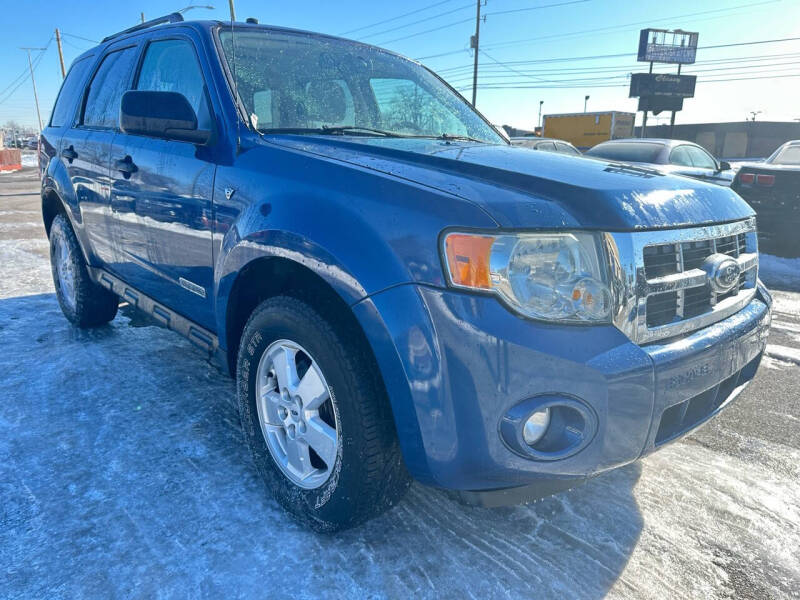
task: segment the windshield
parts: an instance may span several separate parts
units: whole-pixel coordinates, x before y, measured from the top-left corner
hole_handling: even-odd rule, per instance
[[[601,144],[586,151],[585,155],[619,161],[630,162],[655,163],[657,162],[662,151],[662,145],[644,142],[614,142],[616,143]]]
[[[350,135],[469,138],[489,143],[506,144],[505,140],[463,100],[431,73],[415,63],[375,48],[340,40],[265,29],[239,29],[235,31],[235,70],[231,29],[221,29],[218,36],[237,88],[253,127],[263,133],[321,133]]]
[[[791,165],[795,166],[800,165],[800,145],[789,145],[782,148],[766,161],[769,163],[774,164]]]

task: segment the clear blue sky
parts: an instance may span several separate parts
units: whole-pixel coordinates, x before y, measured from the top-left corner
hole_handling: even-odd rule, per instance
[[[634,53],[641,27],[678,28],[700,32],[700,47],[800,36],[800,0],[638,0],[488,0],[482,11],[488,16],[481,30],[481,84],[503,89],[478,88],[478,107],[494,122],[530,128],[536,125],[539,101],[544,100],[544,114],[583,111],[584,95],[590,95],[589,110],[636,110],[636,101],[627,98],[627,73],[647,70],[631,56],[552,62],[529,62],[550,59]],[[380,45],[421,60],[469,96],[471,81],[469,38],[474,29],[475,1],[465,0],[386,2],[359,0],[277,2],[261,0],[236,0],[237,18],[258,17],[260,22],[338,34]],[[68,63],[92,43],[82,39],[96,40],[138,22],[141,10],[148,19],[185,7],[189,0],[170,1],[136,0],[93,2],[85,0],[5,0],[0,40],[3,67],[0,74],[0,125],[11,119],[29,126],[36,121],[30,81],[24,81],[12,95],[7,87],[28,68],[25,53],[18,46],[46,46],[57,26],[64,32],[64,52]],[[677,122],[742,120],[749,111],[762,111],[759,120],[792,120],[800,117],[800,40],[698,51],[698,64],[685,72],[698,71],[697,97],[686,102]],[[35,70],[44,120],[48,117],[61,80],[54,40]],[[186,18],[228,18],[227,0],[210,0],[216,10],[195,9],[187,13]],[[413,11],[419,12],[372,27],[365,27]],[[759,79],[712,82],[708,80],[747,78]],[[663,122],[668,118],[663,114],[649,122]]]

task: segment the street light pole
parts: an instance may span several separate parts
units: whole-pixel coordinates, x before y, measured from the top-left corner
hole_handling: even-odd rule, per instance
[[[38,50],[43,51],[47,49],[45,48],[22,47],[21,49],[27,51],[31,79],[33,88],[35,104],[36,108],[39,127],[39,132],[41,132],[43,128],[40,110],[39,106],[38,97],[34,76],[34,71],[30,54],[31,50]]]
[[[587,107],[588,101],[590,98],[589,94],[585,96],[584,113],[588,112],[587,111]]]

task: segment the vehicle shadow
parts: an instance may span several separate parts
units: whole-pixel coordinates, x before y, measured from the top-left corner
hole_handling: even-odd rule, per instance
[[[180,337],[124,311],[110,325],[89,331],[76,330],[62,317],[53,293],[0,299],[0,561],[6,573],[2,597],[82,596],[341,597],[604,597],[612,586],[630,587],[621,576],[644,524],[632,491],[641,474],[638,463],[598,477],[581,487],[521,508],[487,509],[463,506],[443,492],[415,484],[395,509],[360,527],[335,535],[317,535],[297,526],[269,496],[254,469],[241,438],[232,380],[205,361],[203,355]]]

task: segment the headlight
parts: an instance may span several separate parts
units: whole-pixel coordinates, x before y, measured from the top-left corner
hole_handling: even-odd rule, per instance
[[[452,286],[497,294],[516,311],[531,318],[553,321],[582,322],[609,322],[612,314],[612,298],[608,283],[608,270],[598,235],[588,232],[565,232],[561,233],[532,233],[497,235],[457,233],[448,233],[444,239],[444,252],[449,281]]]

